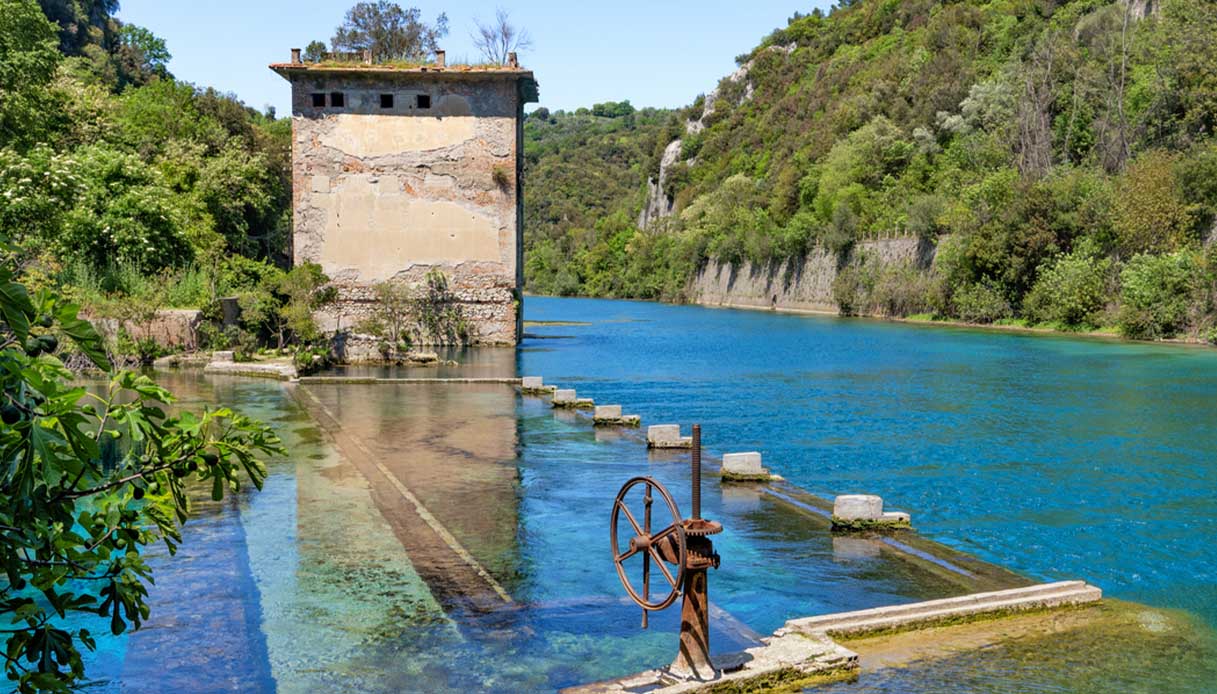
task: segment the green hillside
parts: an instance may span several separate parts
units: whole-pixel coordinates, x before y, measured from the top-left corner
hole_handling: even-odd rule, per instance
[[[107,0],[0,0],[0,235],[21,247],[24,276],[32,286],[64,286],[95,313],[126,310],[143,297],[156,305],[199,306],[214,300],[217,294],[254,285],[257,277],[274,269],[267,263],[286,259],[290,229],[290,121],[251,109],[231,96],[176,80],[166,69],[170,56],[163,41],[147,30],[113,18],[118,3]]]
[[[1133,1],[969,0],[858,0],[823,14],[797,16],[740,60],[743,75],[720,83],[709,104],[693,104],[657,140],[650,129],[613,140],[626,157],[607,166],[592,155],[575,175],[550,160],[565,153],[543,147],[554,133],[530,126],[529,203],[540,188],[577,190],[597,185],[597,205],[579,218],[551,217],[543,235],[530,225],[528,278],[532,290],[681,300],[688,279],[706,260],[768,264],[799,257],[818,247],[837,253],[845,264],[835,290],[844,311],[887,314],[927,313],[979,322],[1018,320],[1070,328],[1116,326],[1136,338],[1211,334],[1217,252],[1205,251],[1217,211],[1217,16],[1208,0]],[[870,262],[855,248],[863,240],[913,234],[939,246],[933,271],[916,275]],[[664,173],[674,215],[642,231],[634,227],[645,196],[643,176],[655,176],[661,149],[680,136],[681,160]],[[570,123],[561,137],[577,141],[580,121]],[[684,117],[700,121],[705,130],[685,132]]]

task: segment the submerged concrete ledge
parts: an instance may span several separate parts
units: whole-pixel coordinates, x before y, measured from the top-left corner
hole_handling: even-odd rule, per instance
[[[380,384],[491,384],[518,385],[522,379],[516,378],[477,377],[459,378],[433,377],[403,378],[393,378],[342,376],[305,376],[298,379],[300,384],[365,384],[369,385]]]
[[[1010,613],[1079,605],[1099,601],[1102,597],[1101,590],[1082,581],[1065,581],[915,603],[791,620],[775,634],[799,633],[838,636],[855,636],[882,631],[912,628],[956,620],[1003,615]]]
[[[230,351],[218,351],[213,353],[212,360],[204,369],[204,373],[210,375],[231,375],[258,378],[266,378],[284,381],[289,381],[297,378],[297,369],[289,362],[236,362],[234,353]]]
[[[628,692],[647,692],[653,694],[682,694],[694,692],[792,691],[822,681],[853,675],[860,668],[857,654],[834,641],[833,637],[854,636],[878,632],[906,630],[1034,611],[1083,605],[1100,601],[1102,590],[1081,581],[1066,581],[1005,590],[979,593],[951,598],[790,620],[759,646],[740,653],[715,658],[723,673],[715,680],[680,680],[664,667],[613,680],[564,689],[566,694],[620,694]]]

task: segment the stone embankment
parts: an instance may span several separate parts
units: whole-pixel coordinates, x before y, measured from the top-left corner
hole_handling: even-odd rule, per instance
[[[833,291],[833,284],[843,266],[839,256],[818,247],[803,258],[765,266],[756,266],[749,262],[733,265],[710,261],[699,271],[690,284],[689,293],[692,302],[709,306],[757,308],[820,313],[838,313],[838,308]],[[851,253],[853,263],[865,257],[883,266],[900,265],[927,268],[933,263],[935,247],[914,237],[860,242]]]

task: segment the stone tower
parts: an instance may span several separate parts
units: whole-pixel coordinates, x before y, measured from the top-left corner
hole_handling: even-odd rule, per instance
[[[524,104],[537,101],[537,85],[531,72],[519,68],[513,57],[505,67],[445,67],[441,51],[435,65],[406,68],[355,62],[307,64],[294,49],[292,62],[270,66],[292,84],[293,123],[293,262],[317,262],[338,288],[339,301],[317,319],[328,330],[353,328],[374,310],[376,284],[391,281],[420,284],[430,269],[442,269],[471,326],[475,344],[516,344],[521,332],[522,242],[522,128]]]

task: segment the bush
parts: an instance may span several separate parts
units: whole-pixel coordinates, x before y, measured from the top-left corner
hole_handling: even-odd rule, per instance
[[[997,288],[987,283],[972,283],[957,289],[952,296],[954,315],[965,322],[987,324],[1011,317],[1013,312],[1009,302]]]
[[[1096,324],[1095,316],[1105,305],[1107,294],[1107,282],[1111,269],[1110,259],[1094,257],[1082,250],[1059,258],[1042,267],[1039,278],[1024,300],[1023,311],[1026,318],[1034,323],[1058,323],[1068,326],[1092,326]]]
[[[1119,317],[1119,328],[1125,336],[1135,339],[1157,339],[1174,337],[1188,325],[1190,311],[1196,303],[1200,274],[1199,259],[1195,253],[1182,251],[1163,255],[1142,254],[1131,259],[1121,273],[1121,293],[1122,305]]]

